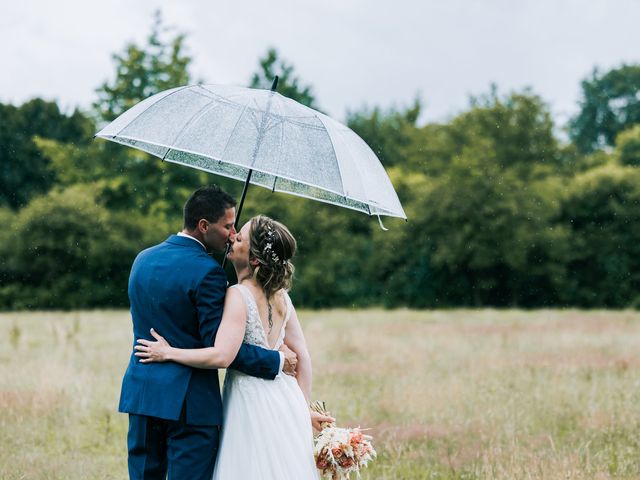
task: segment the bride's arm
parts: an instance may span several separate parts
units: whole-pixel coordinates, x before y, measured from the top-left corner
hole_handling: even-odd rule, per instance
[[[302,329],[294,307],[291,304],[289,308],[293,308],[285,330],[285,344],[293,351],[297,354],[296,379],[308,404],[310,401],[312,382],[312,368],[311,359],[307,348],[306,343]]]
[[[310,403],[312,380],[312,365],[301,326],[294,308],[285,330],[285,344],[293,351],[297,354],[298,360],[296,371],[296,379],[308,405]],[[320,432],[325,424],[330,424],[336,420],[329,415],[324,415],[314,411],[310,411],[310,418],[313,429]]]
[[[139,338],[135,355],[139,357],[141,363],[172,361],[196,368],[212,369],[219,368],[227,368],[234,360],[239,350],[245,333],[246,321],[245,303],[241,293],[236,288],[228,290],[225,298],[224,311],[219,329],[217,333],[213,347],[194,349],[184,349],[172,347],[167,341],[152,329],[151,333],[157,341],[153,342]]]

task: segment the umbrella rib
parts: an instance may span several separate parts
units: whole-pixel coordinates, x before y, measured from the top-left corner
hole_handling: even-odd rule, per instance
[[[218,94],[216,94],[210,90],[204,85],[200,84],[199,84],[195,86],[199,89],[200,90],[195,90],[192,92],[196,94],[211,100],[216,100],[220,101],[223,100],[227,102],[232,103],[227,99]],[[205,93],[206,91],[208,94],[202,93],[204,92],[198,91],[203,89]]]
[[[368,207],[369,211],[369,215],[372,216],[371,209],[369,195],[370,195],[368,189],[366,189],[364,184],[361,179],[364,178],[362,175],[358,175],[358,178],[362,187],[362,191],[364,195],[365,195],[367,199],[366,203]],[[360,173],[361,167],[360,163],[355,165],[357,171]],[[351,146],[347,144],[347,148],[351,154]],[[356,137],[362,141],[366,146],[366,142],[356,135]]]
[[[147,106],[143,111],[138,114],[135,118],[136,119],[140,118],[140,116],[144,115],[151,107],[155,106],[170,96],[189,87],[190,86],[183,86],[166,95],[157,101]],[[114,136],[119,136],[122,131],[129,126],[131,122],[129,122],[120,129]]]
[[[282,154],[282,145],[284,145],[284,133],[285,129],[281,127],[280,143],[281,155],[278,156],[278,162],[275,169],[277,173],[278,172],[278,168],[282,160],[283,155]],[[272,193],[276,192],[275,191],[276,185],[278,179],[278,175],[274,174],[274,181],[272,187]],[[272,128],[275,128],[276,125],[281,125],[284,123],[283,120],[278,120],[280,121],[276,122]]]
[[[266,110],[262,112],[262,116],[258,132],[258,137],[256,141],[252,155],[250,169],[253,169],[256,162],[257,156],[263,141],[266,126],[269,119],[271,107],[273,99],[273,93],[275,92],[270,92],[270,96],[267,101]]]
[[[217,101],[234,106],[239,107],[243,106],[245,104],[235,101],[231,100],[224,96],[214,92],[208,88],[207,89],[208,85],[199,84],[198,87],[208,93],[210,95],[200,92],[194,92],[206,98]]]
[[[217,106],[212,99],[208,104],[206,104],[197,112],[196,112],[182,128],[175,137],[172,143],[172,148],[171,146],[162,159],[164,160],[169,152],[174,149],[173,147],[177,145],[178,142],[188,128],[201,118],[204,114],[209,112],[213,107]]]
[[[332,149],[336,164],[339,177],[340,177],[340,183],[342,187],[342,194],[346,201],[347,197],[345,190],[345,185],[341,167],[336,150],[332,136],[329,129],[327,127],[320,116],[315,117],[321,122],[323,126],[329,140]]]
[[[279,125],[284,123],[284,119],[280,118],[276,119],[275,118],[271,125],[269,125],[265,126],[264,130],[267,131],[271,130]],[[274,115],[272,114],[272,116],[276,116]]]
[[[371,201],[368,197],[367,190],[362,182],[362,178],[364,178],[364,175],[359,175],[355,178],[360,182],[362,193],[366,196],[367,200],[362,201],[367,207],[369,211],[369,215],[372,216],[370,202]],[[349,157],[352,157],[351,152],[351,146],[349,143],[345,143],[345,146],[350,153]],[[360,174],[360,165],[357,163],[355,163],[355,167]],[[342,172],[339,163],[338,166],[338,170],[342,179]],[[354,134],[356,134],[347,127],[344,127],[345,130]],[[356,135],[357,138],[361,141],[366,144],[361,138]],[[333,138],[329,135],[331,141],[333,146]],[[318,117],[321,122],[322,118]],[[326,131],[329,131],[328,127]]]
[[[206,93],[194,90],[194,93],[210,100],[215,101],[237,107],[241,107],[243,104],[239,102],[236,102],[232,100],[214,92],[207,88],[207,85],[198,84],[197,86]]]
[[[205,85],[197,85],[197,86],[211,95],[206,95],[203,93],[194,91],[194,93],[209,99],[213,99],[226,104],[237,107],[242,107],[256,113],[263,113],[262,108],[257,105],[255,107],[251,107],[246,104],[230,100],[206,88]],[[299,118],[306,118],[311,119],[317,117],[311,113],[307,116],[293,117],[271,112],[270,116],[282,122],[287,122],[312,129],[325,130],[321,127],[319,127],[297,120]],[[287,97],[277,94],[281,97],[286,99]]]
[[[357,211],[364,213],[368,213],[367,212],[364,207],[360,207],[360,204],[368,207],[368,204],[365,202],[360,200],[348,199],[357,203],[357,206],[341,203],[324,198],[321,198],[297,192],[292,192],[285,190],[278,190],[278,192],[287,193],[299,197],[339,206],[352,210]],[[390,210],[381,208],[381,214],[393,217],[402,218],[406,219],[406,217],[397,214]],[[339,196],[339,194],[335,194]]]
[[[241,119],[243,116],[247,108],[247,104],[245,104],[242,109],[231,132],[228,137],[220,159],[221,162],[226,156],[227,149],[237,129]],[[242,165],[242,167],[247,168],[246,165]]]
[[[274,114],[270,114],[279,121],[284,123],[285,122],[301,127],[307,128],[311,130],[325,131],[324,125],[322,127],[300,121],[294,118],[279,114]],[[303,117],[306,118],[313,119],[318,117],[312,116],[307,117]]]

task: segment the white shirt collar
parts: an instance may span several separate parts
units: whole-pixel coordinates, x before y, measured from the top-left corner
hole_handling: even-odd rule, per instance
[[[196,238],[192,236],[181,231],[177,233],[178,236],[185,237],[189,238],[199,243],[205,250],[205,251],[207,250],[204,244]]]

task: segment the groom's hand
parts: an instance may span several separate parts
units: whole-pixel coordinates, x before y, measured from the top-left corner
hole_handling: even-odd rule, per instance
[[[284,354],[285,360],[284,358],[283,373],[293,376],[296,376],[297,357],[296,353],[291,350],[284,344],[278,349]]]

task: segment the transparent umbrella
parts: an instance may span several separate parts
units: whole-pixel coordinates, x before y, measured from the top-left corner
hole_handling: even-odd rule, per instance
[[[404,211],[388,176],[377,157],[362,139],[347,127],[325,115],[277,93],[277,76],[270,90],[214,85],[193,85],[166,90],[144,100],[125,112],[95,135],[142,150],[165,160],[246,182],[236,215],[239,220],[247,188],[250,183],[270,189],[341,206],[377,216],[384,215],[407,219]]]

